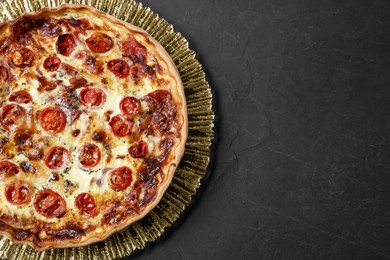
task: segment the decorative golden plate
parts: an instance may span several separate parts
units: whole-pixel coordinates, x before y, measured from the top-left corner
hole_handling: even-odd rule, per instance
[[[0,1],[0,22],[15,18],[23,13],[36,11],[43,7],[53,7],[67,3],[88,5],[94,7],[141,28],[145,30],[158,41],[165,48],[176,64],[183,82],[188,108],[189,134],[184,155],[171,184],[161,201],[146,217],[130,226],[127,230],[115,234],[105,241],[84,247],[60,249],[54,249],[42,252],[38,252],[26,245],[21,246],[12,244],[7,238],[0,236],[0,259],[115,259],[129,255],[135,250],[144,248],[146,243],[156,240],[180,215],[190,203],[206,172],[210,157],[210,146],[214,135],[213,128],[214,114],[212,110],[212,95],[201,65],[195,58],[195,52],[189,49],[187,40],[179,33],[175,32],[172,25],[149,9],[134,1],[112,0],[8,0]]]

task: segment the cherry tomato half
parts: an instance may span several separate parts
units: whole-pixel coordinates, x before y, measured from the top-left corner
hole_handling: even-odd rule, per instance
[[[29,202],[30,202],[32,194],[32,187],[29,183],[22,181],[17,180],[6,185],[5,188],[5,196],[8,201],[13,204],[18,205],[25,204]]]
[[[39,120],[40,124],[44,130],[50,132],[54,133],[58,133],[62,131],[65,127],[66,123],[66,116],[64,112],[59,108],[55,107],[48,107],[41,112],[39,116]]]
[[[101,153],[99,148],[97,145],[90,143],[85,143],[80,149],[79,154],[79,160],[81,164],[85,167],[90,168],[96,166],[99,162],[101,158]]]
[[[75,199],[75,205],[81,213],[82,215],[93,216],[96,214],[96,210],[97,208],[95,200],[91,194],[87,193],[80,193]]]
[[[25,122],[26,110],[22,107],[16,104],[11,104],[4,106],[1,112],[1,124],[5,130],[10,131],[12,131],[21,126]]]
[[[113,189],[118,190],[123,190],[127,188],[130,184],[132,179],[132,173],[131,169],[125,166],[124,166],[111,171],[108,177],[109,181],[109,184]]]
[[[66,164],[70,159],[70,155],[67,149],[63,148],[64,147],[55,146],[50,149],[47,154],[45,158],[45,163],[48,168],[53,170],[55,169],[59,169],[66,165]]]
[[[34,206],[37,212],[46,217],[49,218],[57,217],[58,218],[63,216],[66,212],[66,203],[64,199],[58,193],[48,189],[46,189],[38,192],[34,200]]]
[[[120,108],[123,113],[128,116],[135,116],[139,114],[141,110],[141,104],[140,102],[137,98],[133,97],[126,97],[120,101]]]
[[[76,44],[74,36],[70,34],[64,34],[60,36],[59,35],[57,42],[57,51],[61,54],[65,56],[69,56],[74,50],[76,48]]]
[[[113,46],[113,42],[110,36],[107,35],[103,33],[99,33],[99,32],[91,35],[86,41],[86,43],[89,49],[96,53],[104,53],[110,50]]]
[[[109,122],[111,129],[115,136],[119,137],[123,137],[129,134],[131,130],[132,126],[132,123],[125,118],[125,117],[121,115],[117,115],[113,117],[112,117],[110,121]]]
[[[82,89],[80,93],[80,102],[84,105],[89,108],[99,108],[105,102],[106,96],[105,98],[105,94],[101,89],[97,88],[93,88],[87,87],[83,89]]]

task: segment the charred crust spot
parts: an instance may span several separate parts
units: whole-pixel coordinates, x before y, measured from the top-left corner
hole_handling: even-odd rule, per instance
[[[63,172],[65,174],[69,174],[69,172],[71,168],[72,167],[66,167]]]
[[[92,135],[92,140],[102,143],[104,148],[108,151],[111,151],[111,148],[109,144],[107,134],[102,130],[95,130]],[[108,159],[110,160],[109,157]]]
[[[93,132],[92,136],[92,140],[99,142],[105,142],[106,138],[106,133],[102,130],[97,130]]]
[[[15,134],[15,138],[14,140],[16,144],[19,149],[26,149],[30,147],[32,147],[33,144],[32,137],[31,133],[27,132],[29,131],[21,131],[23,132],[18,132]]]
[[[65,180],[64,187],[64,192],[67,193],[73,185],[73,183],[69,180]]]
[[[85,60],[84,65],[87,70],[91,73],[94,74],[98,74],[102,73],[104,69],[104,65],[103,63],[99,58],[88,55]]]
[[[23,171],[27,173],[34,173],[36,172],[36,168],[29,162],[27,161],[25,161],[21,163],[20,166]]]
[[[105,115],[105,119],[107,122],[110,121],[111,118],[111,114],[114,112],[112,110],[108,110],[103,114]]]
[[[32,165],[28,162],[22,162],[20,165],[21,169],[25,172],[28,172],[31,166]]]
[[[54,172],[51,172],[49,177],[48,182],[56,181],[60,180],[59,179],[58,173]]]
[[[77,137],[79,135],[81,131],[78,129],[76,129],[72,131],[72,135],[73,137]]]
[[[109,151],[111,151],[111,147],[110,146],[108,143],[105,143],[104,146],[105,149]]]

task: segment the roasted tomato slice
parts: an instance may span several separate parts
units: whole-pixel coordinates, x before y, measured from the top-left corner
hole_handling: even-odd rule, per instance
[[[97,206],[94,198],[91,194],[87,193],[80,193],[75,199],[75,205],[81,213],[83,215],[90,216],[94,216],[96,213]]]
[[[19,168],[16,164],[6,161],[1,161],[0,164],[0,179],[1,179],[6,176],[12,176],[17,174],[18,172],[19,174]]]
[[[21,91],[17,91],[11,94],[9,98],[9,101],[18,103],[22,103],[26,104],[32,102],[32,98],[30,94],[26,91],[20,90]]]
[[[105,100],[106,99],[105,94],[102,90],[98,88],[93,88],[87,87],[83,89],[82,89],[80,93],[80,102],[84,105],[89,108],[97,108],[101,107]]]
[[[46,58],[43,64],[44,67],[46,71],[51,72],[55,71],[59,68],[61,64],[61,60],[57,57],[55,56],[51,56],[47,58]]]
[[[11,104],[4,106],[1,112],[1,124],[5,130],[10,131],[12,131],[24,124],[26,115],[26,110],[22,107],[16,104]]]
[[[55,169],[59,169],[65,166],[70,159],[70,155],[67,149],[63,148],[64,147],[55,146],[50,149],[47,154],[45,158],[45,163],[48,168],[53,170]]]
[[[140,102],[137,98],[133,97],[126,97],[120,101],[120,108],[123,113],[128,116],[135,116],[139,114],[141,110],[141,104]]]
[[[79,155],[79,160],[81,164],[85,167],[90,168],[96,166],[99,162],[101,158],[101,153],[99,148],[97,145],[90,143],[86,143],[80,148]]]
[[[86,43],[89,49],[96,53],[104,53],[110,50],[113,46],[113,42],[110,36],[107,35],[103,33],[99,33],[99,32],[91,35],[86,41]]]
[[[58,193],[48,189],[46,189],[38,192],[34,200],[34,206],[37,212],[44,216],[48,218],[52,218],[56,217],[58,218],[64,216],[66,212],[66,203],[64,199]]]
[[[39,120],[40,124],[44,130],[50,132],[54,133],[58,133],[62,131],[65,127],[66,123],[66,116],[64,112],[60,109],[56,107],[48,107],[41,112],[39,116]]]
[[[109,177],[108,175],[109,184],[113,189],[118,190],[123,190],[127,188],[131,183],[132,179],[132,173],[131,169],[125,166],[118,168],[110,172]]]
[[[117,59],[112,59],[114,60],[110,60],[107,64],[107,68],[115,75],[120,78],[124,78],[128,76],[129,76],[130,70],[130,68],[128,64],[123,60]]]
[[[57,51],[61,54],[65,56],[69,56],[74,50],[76,48],[76,44],[74,36],[70,34],[64,34],[60,36],[59,35],[57,42]]]
[[[25,204],[29,202],[30,202],[32,194],[32,187],[29,183],[22,181],[17,180],[10,183],[5,186],[5,196],[8,201],[13,204],[18,205]]]
[[[111,129],[115,136],[119,137],[123,137],[129,134],[131,130],[132,126],[132,123],[123,116],[121,115],[117,115],[113,117],[112,117],[110,121],[109,122]]]

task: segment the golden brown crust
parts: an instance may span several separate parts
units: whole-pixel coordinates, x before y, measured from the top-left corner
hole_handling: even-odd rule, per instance
[[[57,8],[43,8],[36,12],[23,14],[17,18],[26,17],[45,17],[55,13],[60,13],[68,10],[73,11],[77,10],[82,11],[87,11],[97,16],[108,18],[111,22],[125,27],[135,33],[142,35],[152,45],[159,55],[162,60],[168,65],[169,73],[175,78],[175,88],[171,89],[171,94],[177,106],[181,126],[180,133],[180,138],[177,139],[173,148],[174,154],[173,158],[169,161],[169,170],[164,179],[164,183],[158,187],[158,192],[155,199],[143,209],[141,213],[129,217],[119,224],[114,226],[106,226],[105,232],[98,236],[89,237],[82,242],[69,240],[58,242],[49,241],[41,242],[38,246],[30,236],[29,240],[19,241],[15,239],[7,231],[0,231],[0,233],[10,239],[14,244],[28,244],[38,251],[41,251],[53,248],[62,248],[83,246],[104,240],[116,232],[123,230],[131,224],[141,219],[151,211],[159,202],[173,179],[174,173],[184,153],[186,140],[188,133],[188,123],[185,96],[183,86],[177,68],[169,55],[161,45],[146,32],[139,28],[124,22],[114,17],[96,9],[83,5],[65,4]],[[7,21],[0,24],[0,34],[9,24],[13,21]]]

